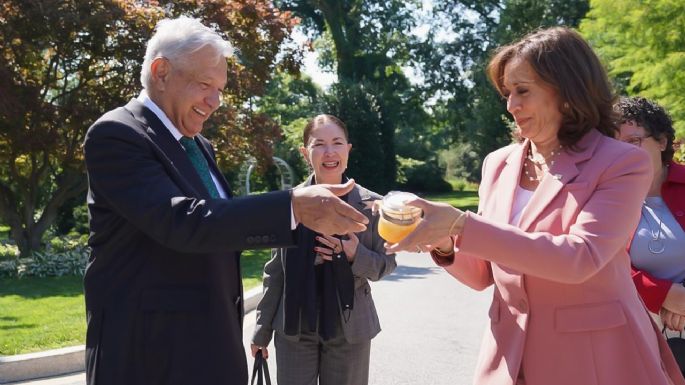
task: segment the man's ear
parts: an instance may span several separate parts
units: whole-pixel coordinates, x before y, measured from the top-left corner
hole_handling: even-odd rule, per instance
[[[171,70],[169,61],[165,58],[159,57],[152,61],[150,70],[152,83],[155,88],[159,91],[164,91],[167,80]]]

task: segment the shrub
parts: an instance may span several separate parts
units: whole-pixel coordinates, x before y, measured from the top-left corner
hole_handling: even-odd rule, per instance
[[[18,271],[18,276],[32,276],[41,277],[70,275],[83,276],[88,259],[89,254],[87,249],[79,247],[71,250],[56,252],[44,251],[46,252],[34,252],[32,258],[29,258],[25,264],[21,265]]]
[[[9,259],[7,260],[0,260],[0,278],[12,278],[17,276],[18,270],[18,266],[19,262],[18,259]]]
[[[451,185],[443,179],[444,169],[438,165],[437,161],[433,160],[424,161],[408,158],[398,157],[399,166],[398,171],[398,181],[400,188],[409,191],[432,192],[447,192],[452,191]]]
[[[12,244],[6,244],[0,243],[0,261],[9,260],[14,260],[18,258],[19,256],[19,251],[17,246]]]
[[[83,276],[88,259],[89,254],[89,250],[86,243],[88,236],[78,236],[74,237],[55,237],[50,240],[45,250],[34,252],[30,258],[18,258],[18,250],[14,247],[16,257],[4,260],[0,260],[0,277],[19,277],[32,276],[41,277],[70,275]],[[12,245],[0,245],[6,250],[12,250]]]

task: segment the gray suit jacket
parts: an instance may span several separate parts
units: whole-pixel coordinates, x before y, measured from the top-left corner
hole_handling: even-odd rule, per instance
[[[385,255],[384,241],[378,234],[377,229],[379,216],[371,216],[371,209],[364,203],[382,198],[377,194],[356,184],[354,189],[350,192],[348,202],[370,219],[366,231],[357,234],[359,243],[355,258],[351,266],[355,281],[354,308],[349,314],[349,318],[346,322],[341,311],[340,313],[343,332],[348,343],[357,343],[370,340],[380,332],[381,328],[371,293],[369,281],[376,281],[393,272],[396,267],[395,254]],[[284,270],[283,255],[287,252],[286,248],[272,249],[272,258],[265,266],[263,283],[264,295],[257,307],[257,320],[252,342],[260,346],[267,346],[272,338],[274,329],[283,333],[284,327]],[[299,336],[284,336],[298,341]],[[311,184],[311,176],[304,184]]]

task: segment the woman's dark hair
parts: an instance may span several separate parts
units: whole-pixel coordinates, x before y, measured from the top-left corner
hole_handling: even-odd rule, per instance
[[[644,128],[647,134],[657,140],[666,138],[667,142],[665,150],[661,152],[662,163],[666,165],[673,159],[674,151],[675,130],[670,116],[663,107],[654,102],[642,97],[634,97],[632,98],[622,97],[616,105],[614,110],[619,114],[618,123],[621,124],[628,122],[632,122]]]
[[[341,128],[344,134],[345,140],[349,142],[349,136],[348,131],[346,126],[340,119],[335,116],[327,114],[320,114],[309,120],[303,131],[303,144],[306,146],[308,142],[313,128],[319,125],[322,125],[328,122],[330,122]]]
[[[514,59],[522,59],[529,63],[540,78],[558,92],[560,104],[558,108],[562,114],[562,122],[558,134],[559,142],[566,147],[573,148],[586,133],[595,128],[606,136],[615,137],[618,131],[615,122],[613,109],[614,95],[605,70],[600,61],[589,45],[577,32],[565,27],[556,27],[536,31],[509,45],[501,47],[496,51],[487,68],[489,78],[499,93],[503,96],[503,76],[506,65]]]

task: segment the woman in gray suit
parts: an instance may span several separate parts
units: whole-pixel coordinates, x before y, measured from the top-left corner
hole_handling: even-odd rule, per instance
[[[369,224],[364,232],[338,237],[323,236],[301,225],[297,227],[298,247],[272,249],[272,259],[264,266],[264,295],[257,308],[257,321],[251,347],[253,357],[260,348],[264,356],[268,357],[267,347],[275,330],[274,342],[276,350],[278,385],[314,385],[318,383],[324,385],[363,385],[368,383],[370,341],[381,329],[371,294],[369,280],[376,281],[391,273],[396,267],[395,254],[385,255],[384,240],[377,233],[378,216],[372,216],[370,206],[371,202],[382,197],[358,185],[342,199],[369,217]],[[299,149],[313,172],[303,185],[322,183],[340,183],[348,178],[344,175],[351,145],[348,141],[348,132],[343,122],[331,115],[318,115],[306,124],[303,135],[304,146]]]

